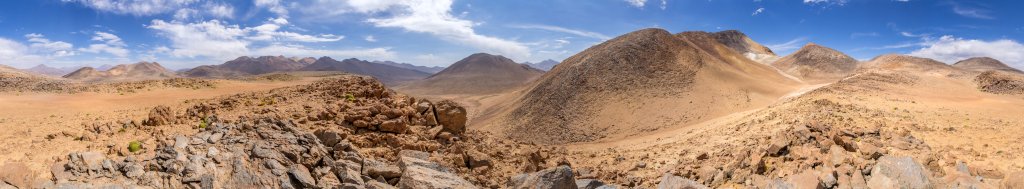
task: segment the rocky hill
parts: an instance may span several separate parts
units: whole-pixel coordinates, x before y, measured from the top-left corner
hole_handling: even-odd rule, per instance
[[[592,47],[567,59],[539,79],[522,93],[515,103],[500,111],[500,117],[486,127],[520,140],[541,143],[562,143],[594,141],[604,138],[615,138],[687,124],[772,102],[797,82],[780,74],[769,66],[752,61],[718,41],[714,34],[703,32],[686,32],[675,35],[660,29],[645,29],[626,34]]]
[[[89,67],[84,67],[62,77],[69,79],[91,82],[104,81],[124,81],[139,80],[162,79],[178,77],[175,73],[166,69],[158,63],[154,62],[140,62],[132,64],[123,64],[115,66],[106,71],[102,71]]]
[[[246,75],[255,75],[275,72],[290,71],[297,70],[305,66],[309,65],[308,59],[297,59],[287,58],[283,56],[263,56],[255,58],[247,56],[243,56],[219,65],[208,65],[200,66],[188,71],[184,72],[183,75],[190,77],[221,78],[230,77],[234,77]]]
[[[933,73],[940,74],[959,71],[960,70],[946,64],[932,59],[917,57],[907,55],[889,54],[885,54],[874,58],[866,62],[861,63],[857,68],[858,72],[869,71],[902,71],[922,73]]]
[[[952,65],[954,67],[967,70],[981,72],[996,70],[1003,71],[1013,72],[1018,73],[1024,73],[1017,69],[1010,67],[998,60],[992,58],[986,57],[975,57],[959,61]]]
[[[300,69],[300,71],[338,71],[370,76],[372,76],[387,84],[396,84],[402,82],[426,78],[430,74],[419,71],[366,61],[353,58],[338,61],[329,57],[321,57],[311,64]]]
[[[805,81],[813,83],[824,82],[830,82],[838,80],[852,74],[856,69],[858,64],[857,60],[839,51],[812,43],[808,43],[799,50],[776,61],[771,63],[771,65],[789,74],[800,78]]]
[[[770,49],[758,43],[750,38],[745,34],[736,30],[727,30],[725,31],[716,32],[711,34],[718,42],[730,48],[751,60],[766,64],[772,62],[779,57]]]
[[[512,60],[499,55],[494,55],[483,53],[476,53],[465,58],[449,66],[445,69],[425,79],[401,85],[397,89],[407,92],[417,94],[483,94],[503,92],[519,88],[534,80],[545,72],[525,65],[516,63]]]

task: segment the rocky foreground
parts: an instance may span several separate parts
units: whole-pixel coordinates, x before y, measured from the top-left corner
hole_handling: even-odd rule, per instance
[[[146,119],[91,123],[86,134],[56,134],[48,137],[72,137],[79,141],[101,144],[115,136],[130,134],[149,139],[122,144],[98,145],[57,158],[48,179],[10,172],[0,173],[0,188],[279,188],[662,188],[996,188],[1021,188],[1024,173],[1004,173],[983,167],[950,161],[905,130],[892,130],[879,125],[859,124],[863,119],[852,115],[894,116],[824,99],[798,100],[788,110],[806,113],[811,120],[795,121],[785,115],[769,112],[758,118],[737,125],[724,133],[708,132],[691,140],[704,140],[718,136],[734,135],[738,132],[763,134],[716,148],[667,146],[657,148],[680,149],[670,163],[645,159],[648,153],[660,153],[656,150],[587,152],[571,151],[559,145],[545,146],[521,143],[466,129],[466,110],[455,102],[419,99],[393,92],[370,77],[344,76],[316,82],[312,84],[189,102],[189,107],[179,110],[165,106],[155,107]],[[878,79],[871,76],[870,81],[913,82],[913,78]],[[767,131],[756,125],[789,125]],[[3,170],[17,170],[8,164]]]

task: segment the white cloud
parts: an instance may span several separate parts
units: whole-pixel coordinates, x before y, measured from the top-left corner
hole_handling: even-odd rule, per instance
[[[646,3],[647,0],[625,0],[626,2],[635,7],[640,8],[644,7]]]
[[[286,45],[276,44],[254,50],[252,53],[264,55],[271,55],[280,54],[292,56],[309,57],[329,56],[336,58],[353,58],[377,60],[382,60],[393,59],[396,57],[396,53],[387,48],[354,49],[346,50],[337,50],[315,49],[308,48],[300,45]]]
[[[803,43],[803,42],[807,40],[808,39],[804,37],[800,37],[780,44],[771,44],[765,45],[770,49],[774,51],[782,51],[796,49],[802,47]]]
[[[331,34],[307,35],[285,31],[278,31],[282,26],[288,24],[287,20],[281,17],[273,19],[268,19],[268,22],[256,27],[249,28],[245,28],[246,31],[254,31],[255,35],[247,37],[250,39],[257,40],[282,40],[287,41],[310,42],[329,42],[338,41],[344,38],[344,36],[339,36]]]
[[[60,0],[63,2],[79,3],[85,6],[99,11],[115,13],[116,14],[129,14],[137,16],[146,16],[170,12],[182,8],[199,1],[200,0]]]
[[[25,35],[29,42],[29,50],[36,53],[44,53],[54,57],[72,56],[76,54],[73,50],[73,45],[69,43],[61,41],[52,41],[46,38],[41,34],[33,33]]]
[[[851,34],[851,38],[869,37],[876,37],[880,36],[880,34],[876,32],[855,32]]]
[[[372,35],[366,35],[364,39],[369,42],[375,42],[378,40]]]
[[[46,59],[42,56],[30,54],[28,47],[18,42],[4,38],[0,38],[0,64],[3,64],[16,67],[26,67],[43,62]]]
[[[947,35],[933,41],[927,41],[925,47],[912,52],[908,55],[930,58],[949,63],[953,63],[957,61],[973,57],[991,57],[1017,68],[1024,68],[1024,45],[1016,41],[1007,39],[1003,39],[991,41],[958,38]]]
[[[217,20],[206,21],[193,23],[183,23],[175,21],[171,22],[166,22],[162,20],[153,20],[147,28],[157,30],[159,34],[168,38],[171,42],[172,49],[170,54],[179,57],[199,57],[228,58],[235,57],[247,54],[249,42],[241,39],[247,32],[237,25],[227,25]]]
[[[377,27],[388,27],[401,28],[408,31],[430,34],[447,41],[468,45],[484,51],[516,58],[523,58],[531,56],[528,48],[519,42],[478,34],[472,27],[477,24],[467,20],[459,19],[451,14],[452,0],[397,1],[391,2],[386,2],[370,0],[353,0],[348,2],[355,10],[365,13],[373,13],[387,11],[391,18],[371,18],[366,21]]]
[[[233,18],[234,16],[235,11],[234,7],[229,4],[207,3],[209,4],[204,5],[204,7],[207,11],[207,13],[215,18]]]
[[[287,17],[287,16],[289,12],[287,8],[281,4],[280,0],[255,0],[254,5],[259,8],[265,8],[269,11],[276,14],[280,17]]]
[[[78,51],[92,53],[106,53],[120,57],[127,57],[130,51],[126,49],[126,44],[117,36],[113,34],[104,32],[95,32],[95,34],[91,40],[96,41],[103,42],[98,44],[91,44],[86,48],[79,48]]]
[[[752,16],[754,16],[764,12],[765,9],[762,7],[763,8],[759,8],[755,10],[752,14]]]
[[[173,16],[174,20],[186,21],[192,18],[198,17],[199,13],[197,10],[188,8],[185,8],[177,10]]]
[[[579,30],[564,28],[564,27],[545,25],[529,24],[527,25],[510,25],[509,27],[515,28],[526,29],[537,29],[558,32],[576,35],[578,36],[587,37],[604,40],[610,39],[611,37],[600,33],[588,31]]]
[[[981,19],[994,19],[994,17],[990,15],[989,10],[974,7],[964,6],[960,4],[953,2],[949,2],[952,3],[953,11],[955,13],[962,16]]]

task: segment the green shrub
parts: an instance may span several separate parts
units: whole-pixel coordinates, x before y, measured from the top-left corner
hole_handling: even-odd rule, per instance
[[[204,120],[206,119],[202,119],[201,118],[200,123],[198,126],[199,129],[203,129],[207,128],[208,123]]]
[[[128,144],[128,148],[129,152],[137,152],[141,150],[142,146],[141,147],[141,142],[137,141],[133,141]]]
[[[352,102],[356,100],[355,96],[349,93],[347,93],[346,92],[345,97],[349,102]]]

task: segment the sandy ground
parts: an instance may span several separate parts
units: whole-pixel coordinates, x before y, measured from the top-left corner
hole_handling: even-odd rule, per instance
[[[112,139],[112,141],[90,142],[75,140],[85,132],[86,124],[124,120],[140,121],[146,117],[154,105],[166,105],[174,107],[188,99],[199,99],[246,92],[265,90],[282,87],[309,83],[320,78],[305,78],[294,81],[284,81],[248,82],[228,80],[219,80],[216,88],[199,89],[165,88],[126,94],[108,93],[54,94],[50,93],[0,93],[0,131],[0,163],[19,163],[24,164],[44,178],[49,177],[49,167],[56,158],[66,156],[69,152],[104,147],[108,145],[124,143],[130,140],[144,140],[145,136],[133,136],[129,133]]]

